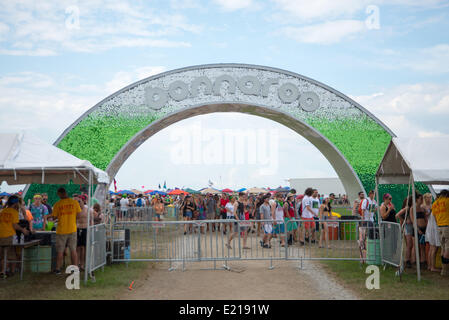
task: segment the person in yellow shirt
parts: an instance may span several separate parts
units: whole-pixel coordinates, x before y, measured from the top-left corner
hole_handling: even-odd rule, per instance
[[[438,232],[440,240],[441,245],[442,263],[442,267],[441,276],[449,276],[449,190],[442,190],[438,197],[432,206],[432,214],[434,215],[438,228]]]
[[[7,260],[16,260],[16,256],[14,248],[7,245],[12,245],[13,241],[13,237],[16,233],[16,230],[21,232],[26,235],[29,234],[28,230],[19,226],[19,207],[20,203],[19,197],[14,195],[9,197],[6,203],[6,208],[0,211],[0,253],[1,269],[0,277],[6,277],[5,263],[3,260],[6,252]],[[13,275],[15,268],[15,263],[10,263],[10,267],[11,273],[8,275]]]
[[[57,192],[60,199],[54,206],[53,209],[52,216],[58,220],[56,231],[56,248],[57,254],[56,269],[54,272],[57,274],[61,274],[60,268],[61,268],[63,260],[63,254],[66,246],[71,250],[71,259],[72,265],[78,266],[78,258],[76,250],[77,246],[77,232],[76,219],[80,216],[81,210],[79,203],[73,199],[69,198],[65,189],[60,187]]]

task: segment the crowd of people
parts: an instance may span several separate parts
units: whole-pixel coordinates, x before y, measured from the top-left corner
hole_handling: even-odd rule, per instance
[[[379,209],[381,221],[394,222],[400,222],[402,233],[405,237],[405,257],[404,264],[405,268],[411,268],[416,265],[416,255],[415,250],[418,250],[421,269],[426,269],[433,272],[441,272],[442,275],[449,275],[449,190],[441,190],[434,202],[431,193],[419,194],[418,191],[415,195],[415,203],[413,203],[413,196],[409,195],[403,200],[401,208],[397,211],[392,201],[393,199],[389,192],[383,195]],[[364,252],[363,258],[366,258],[366,244],[367,230],[372,233],[367,237],[374,238],[379,237],[374,233],[378,232],[375,226],[377,222],[377,204],[374,198],[374,191],[370,191],[367,199],[362,191],[359,194],[359,199],[355,200],[353,207],[353,215],[359,215],[363,219],[359,242],[361,248]],[[415,236],[413,208],[414,204],[416,209],[416,220],[418,240],[418,246],[416,249],[414,240]],[[439,247],[441,251],[441,258],[442,266],[441,270],[435,266],[436,256]]]
[[[45,231],[56,231],[55,244],[57,255],[55,274],[60,274],[64,256],[70,251],[72,265],[77,265],[83,271],[85,267],[85,253],[87,232],[88,216],[87,194],[74,194],[71,199],[64,188],[60,188],[57,193],[60,200],[52,206],[48,203],[48,194],[35,194],[30,205],[26,206],[25,202],[19,194],[12,195],[7,198],[3,198],[1,203],[0,222],[0,260],[4,258],[3,249],[7,251],[7,260],[11,262],[4,269],[4,262],[1,261],[0,278],[14,275],[16,268],[14,261],[18,260],[18,253],[14,247],[7,247],[20,239],[22,234],[30,241],[36,232]],[[104,215],[99,204],[95,203],[91,209],[90,215],[91,219],[90,225],[103,223]]]
[[[247,245],[248,233],[256,233],[262,248],[271,248],[272,239],[277,238],[281,246],[297,244],[318,243],[319,248],[330,248],[328,221],[332,219],[332,204],[347,204],[347,197],[340,196],[336,198],[334,194],[320,195],[317,189],[307,188],[302,195],[296,195],[296,190],[292,189],[288,192],[250,194],[243,192],[236,194],[182,194],[175,196],[124,195],[111,198],[109,202],[109,209],[117,215],[116,219],[139,219],[143,211],[138,208],[152,208],[154,221],[162,221],[167,213],[167,206],[176,207],[180,218],[186,221],[197,220],[214,220],[202,225],[199,232],[222,232],[227,235],[227,247],[231,248],[232,240],[241,232],[244,249],[250,249]],[[401,210],[396,210],[390,194],[384,194],[379,208],[375,198],[375,192],[371,190],[366,197],[361,191],[352,208],[353,217],[360,219],[358,240],[362,260],[366,260],[366,239],[377,239],[379,235],[377,210],[379,209],[381,221],[400,222],[406,240],[405,267],[410,268],[415,264],[415,250],[419,250],[421,267],[433,271],[440,271],[435,265],[435,258],[438,248],[441,247],[442,274],[449,275],[449,191],[443,190],[433,202],[431,193],[416,194],[416,224],[418,228],[418,249],[414,245],[413,213],[411,214],[413,206],[412,195],[405,198]],[[78,265],[83,271],[86,242],[87,214],[87,196],[83,194],[68,198],[66,190],[62,188],[57,191],[60,199],[54,206],[48,205],[48,195],[35,194],[32,203],[27,207],[19,194],[2,199],[0,215],[0,245],[11,243],[18,232],[27,235],[40,231],[56,229],[56,248],[57,252],[56,273],[60,273],[63,257],[69,248],[73,265]],[[91,225],[103,222],[104,218],[100,205],[96,202],[91,210]],[[16,251],[11,248],[1,247],[8,252],[8,260],[17,260]],[[184,235],[197,231],[192,224],[184,224]],[[10,275],[15,271],[15,265],[10,263]],[[8,275],[2,264],[1,275]],[[426,242],[430,248],[426,254]]]

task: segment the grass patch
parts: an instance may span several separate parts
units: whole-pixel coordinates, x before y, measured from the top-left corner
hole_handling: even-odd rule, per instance
[[[343,216],[351,216],[352,214],[352,209],[343,207],[332,207],[332,211],[341,214]]]
[[[425,300],[449,299],[449,277],[443,277],[438,273],[430,272],[426,270],[421,272],[421,282],[417,282],[416,269],[408,269],[402,275],[402,282],[395,274],[397,269],[388,265],[384,271],[383,267],[379,267],[380,273],[380,289],[368,290],[365,286],[365,281],[369,275],[365,273],[367,265],[361,265],[356,261],[322,261],[321,263],[327,271],[356,293],[360,298],[368,300],[405,300],[414,299]]]
[[[5,280],[0,280],[0,300],[37,299],[58,299],[67,300],[78,299],[82,300],[93,299],[117,299],[127,291],[131,282],[142,278],[149,266],[149,263],[139,262],[130,262],[127,268],[124,263],[105,266],[104,272],[100,269],[95,272],[96,283],[89,282],[84,286],[84,273],[80,273],[80,290],[70,290],[66,289],[65,282],[68,275],[66,274],[57,275],[45,273],[25,273],[22,282],[18,275]]]

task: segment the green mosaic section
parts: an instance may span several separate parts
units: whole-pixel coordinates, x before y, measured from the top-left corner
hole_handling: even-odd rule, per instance
[[[382,159],[391,140],[391,136],[376,122],[364,114],[358,119],[337,119],[331,120],[314,117],[310,117],[306,119],[307,123],[319,131],[331,141],[336,146],[349,162],[358,176],[366,191],[375,190],[375,174]],[[379,185],[379,196],[382,200],[383,194],[388,193],[392,195],[394,204],[396,208],[401,208],[403,199],[408,195],[408,185]],[[416,182],[415,186],[419,192],[424,193],[429,191],[426,185]]]
[[[154,116],[146,116],[130,117],[125,115],[100,117],[91,114],[71,130],[57,146],[81,159],[87,159],[95,166],[100,169],[105,170],[110,162],[119,151],[134,135],[147,126],[157,118]],[[65,187],[68,192],[69,196],[79,193],[83,190],[87,190],[86,186],[82,186],[74,184],[68,185],[50,185],[32,184],[26,195],[25,200],[31,199],[35,193],[47,193],[49,197],[49,203],[54,204],[58,199],[56,191],[59,187]]]

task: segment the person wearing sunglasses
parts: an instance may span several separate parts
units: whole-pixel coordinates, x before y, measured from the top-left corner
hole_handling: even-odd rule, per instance
[[[393,222],[396,223],[396,213],[394,205],[392,202],[392,197],[389,193],[385,193],[383,197],[383,202],[380,207],[380,211],[381,217],[383,221]]]

